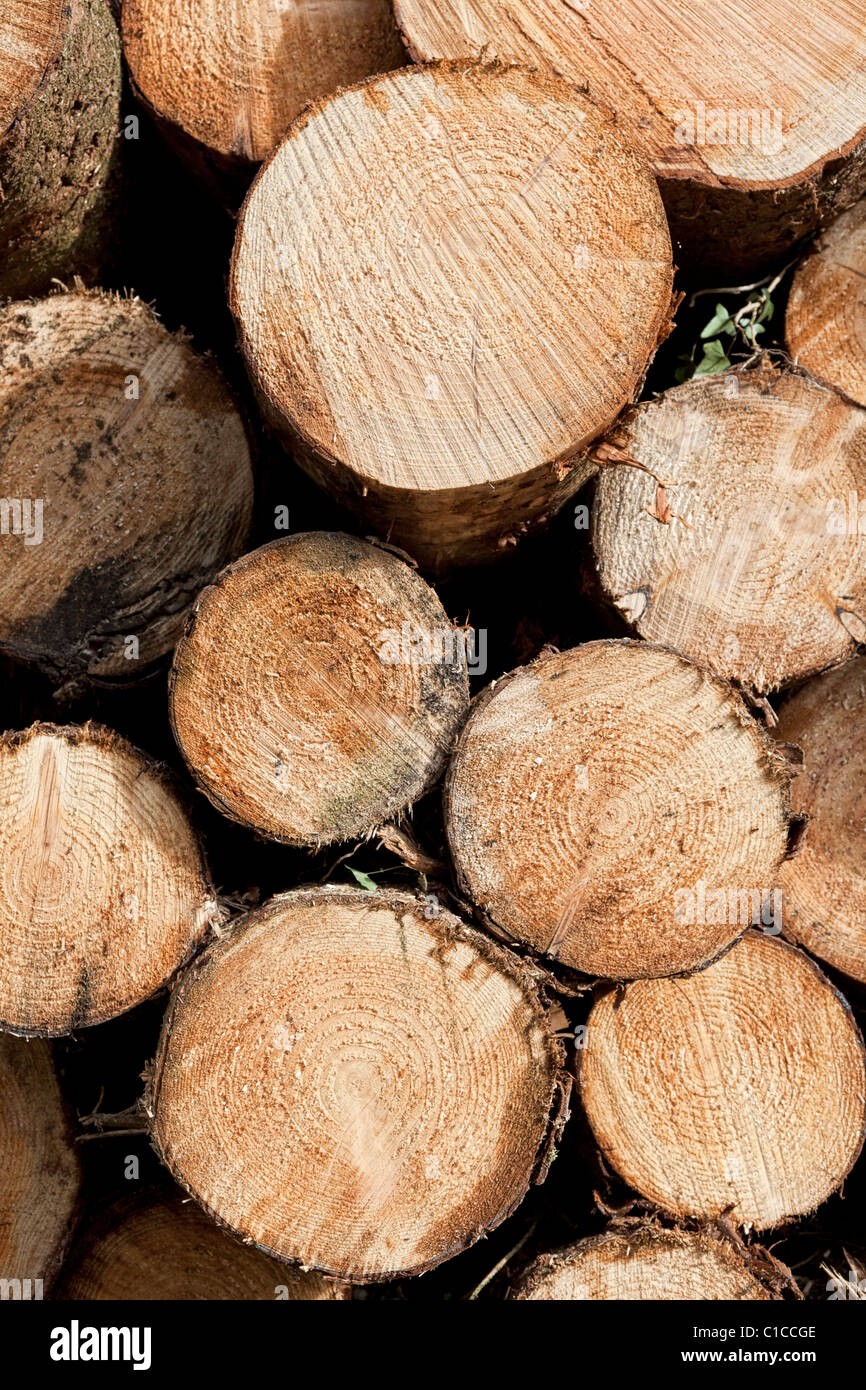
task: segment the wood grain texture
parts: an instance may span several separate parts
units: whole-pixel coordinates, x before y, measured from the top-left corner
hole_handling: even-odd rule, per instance
[[[170,713],[177,741],[199,785],[222,812],[270,838],[313,847],[367,835],[430,789],[440,777],[468,709],[467,653],[461,633],[454,630],[434,591],[403,561],[384,549],[346,535],[317,531],[274,542],[239,560],[198,598],[186,635],[176,651],[170,687]],[[416,637],[430,643],[429,653],[413,645]]]
[[[71,1234],[77,1210],[81,1173],[48,1042],[28,1041],[0,1033],[0,1279],[43,1280],[43,1294],[47,1295],[59,1268]],[[31,1298],[38,1296],[31,1285]]]
[[[605,1158],[629,1184],[669,1213],[713,1219],[727,1212],[734,1224],[766,1230],[814,1210],[840,1185],[861,1151],[866,1115],[866,1075],[862,1038],[848,1006],[808,957],[781,941],[751,931],[719,961],[687,979],[640,981],[627,985],[619,1000],[612,991],[598,1000],[590,1014],[586,1046],[581,1055],[581,1091],[586,1112]]]
[[[788,775],[773,745],[729,686],[671,651],[641,643],[601,641],[541,658],[495,682],[476,704],[455,750],[446,783],[445,812],[449,843],[460,884],[477,905],[518,941],[586,973],[618,979],[668,975],[705,965],[741,935],[775,881],[788,841]],[[724,896],[722,912],[712,894]]]
[[[591,95],[616,111],[627,134],[657,173],[671,222],[676,262],[704,274],[742,277],[778,257],[866,191],[866,34],[857,0],[731,0],[715,7],[698,0],[624,0],[609,6],[590,0],[395,0],[396,13],[412,56],[421,60],[484,56],[518,60],[587,85]]]
[[[170,981],[218,917],[196,837],[172,788],[158,768],[116,734],[95,724],[65,727],[35,723],[30,729],[0,738],[0,974],[0,1027],[25,1036],[59,1036],[110,1019],[150,997]]]
[[[810,254],[796,270],[788,301],[785,328],[789,349],[795,359],[815,376],[836,386],[862,406],[866,406],[866,202],[865,198],[843,214],[821,237]]]
[[[118,194],[121,79],[120,41],[115,21],[103,0],[4,0],[0,21],[0,295],[19,298],[48,291],[54,277],[67,278],[76,272],[92,282],[114,254],[110,230]]]
[[[152,111],[181,153],[216,177],[252,176],[256,165],[267,156],[305,105],[367,76],[402,65],[406,59],[389,0],[126,0],[121,14],[124,52],[136,93]]]
[[[551,1122],[562,1114],[561,1046],[552,1035],[534,970],[443,910],[427,918],[423,901],[405,894],[332,888],[283,894],[243,921],[184,975],[166,1018],[150,1098],[154,1143],[173,1174],[208,1211],[236,1233],[284,1259],[358,1282],[423,1272],[464,1249],[510,1214],[550,1160]]]
[[[702,1300],[725,1301],[766,1301],[772,1297],[730,1244],[703,1233],[649,1228],[626,1233],[611,1232],[587,1238],[565,1249],[540,1256],[524,1274],[511,1296],[522,1301],[683,1301]]]
[[[76,292],[7,306],[0,313],[0,495],[28,505],[32,536],[10,534],[16,513],[2,515],[0,583],[0,647],[15,658],[37,666],[59,686],[77,694],[88,679],[132,682],[175,645],[194,595],[243,548],[252,517],[253,479],[244,425],[218,369],[179,336],[170,334],[143,302],[95,293]],[[38,504],[41,535],[35,534]]]
[[[275,1301],[346,1301],[348,1289],[315,1273],[293,1270],[231,1237],[205,1215],[195,1203],[178,1195],[136,1197],[119,1201],[107,1211],[88,1217],[65,1264],[55,1297],[61,1301]]]
[[[606,467],[600,479],[593,513],[593,543],[603,590],[641,636],[676,648],[751,691],[770,692],[846,659],[866,637],[866,536],[848,523],[849,494],[866,495],[866,412],[801,374],[778,371],[763,361],[754,368],[696,379],[638,407],[626,430],[624,452],[669,484],[666,497],[678,519],[659,522],[657,480],[631,466]]]
[[[793,782],[793,803],[797,811],[810,817],[801,852],[783,866],[780,878],[786,932],[815,955],[852,978],[866,984],[866,737],[866,658],[860,657],[807,683],[782,706],[776,737],[801,748],[804,761]]]
[[[669,239],[654,180],[619,140],[616,122],[567,84],[512,68],[444,64],[385,75],[319,104],[297,120],[254,184],[241,217],[233,260],[231,299],[248,367],[268,418],[298,449],[298,459],[311,474],[429,568],[442,569],[496,555],[532,523],[539,524],[593,471],[581,452],[634,396],[668,318],[672,284]]]
[[[63,0],[11,0],[4,8],[0,30],[0,48],[3,58],[0,80],[0,136],[5,135],[20,108],[32,100],[48,66],[55,57],[62,40],[64,13]]]

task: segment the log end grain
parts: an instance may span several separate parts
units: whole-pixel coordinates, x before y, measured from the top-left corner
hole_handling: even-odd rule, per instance
[[[180,336],[170,334],[141,300],[78,291],[35,302],[16,302],[0,310],[0,531],[0,647],[17,659],[36,665],[62,689],[88,679],[129,682],[175,646],[194,595],[243,548],[252,515],[253,481],[245,427],[219,371]]]
[[[629,641],[600,641],[541,658],[494,683],[475,706],[457,746],[446,781],[445,812],[451,850],[461,885],[478,906],[517,940],[580,971],[617,979],[690,971],[713,959],[760,917],[763,895],[771,890],[787,848],[789,776],[772,743],[727,684],[669,650]]]
[[[93,724],[65,728],[38,724],[0,739],[0,930],[4,944],[0,965],[0,1027],[25,1036],[57,1036],[110,1019],[140,1003],[168,984],[218,917],[198,843],[181,803],[160,769],[113,732]]]
[[[0,80],[0,138],[4,137],[21,107],[27,105],[35,96],[46,69],[55,57],[62,38],[63,0],[11,0],[4,8],[0,29],[4,58]]]
[[[406,894],[322,889],[276,897],[195,962],[178,986],[165,1022],[150,1098],[154,1143],[177,1180],[214,1216],[239,1235],[283,1259],[358,1282],[423,1272],[464,1249],[510,1214],[551,1158],[551,1121],[563,1112],[562,1048],[553,1035],[532,969],[443,910],[427,918],[423,902]]]
[[[476,562],[516,530],[547,515],[592,472],[581,453],[634,396],[669,317],[672,279],[669,236],[652,175],[618,139],[615,120],[559,78],[501,66],[447,63],[385,74],[316,105],[295,122],[249,193],[239,226],[233,261],[231,299],[247,363],[268,418],[299,446],[298,459],[313,476],[431,569]]]
[[[0,1279],[41,1280],[47,1293],[62,1261],[77,1211],[81,1173],[48,1042],[43,1040],[27,1041],[0,1033]],[[32,1284],[30,1297],[41,1297]]]
[[[120,42],[116,24],[105,0],[6,0],[0,20],[0,47],[3,57],[0,91],[0,296],[18,298],[47,291],[53,278],[69,278],[74,272],[93,280],[112,254],[110,227],[118,193],[120,104],[122,84]]]
[[[788,944],[751,931],[719,961],[687,979],[639,981],[627,985],[618,999],[610,991],[592,1007],[580,1071],[583,1104],[606,1161],[634,1188],[673,1216],[714,1219],[726,1213],[735,1224],[762,1231],[813,1211],[839,1187],[861,1152],[866,1118],[866,1069],[862,1037],[848,1006],[808,957]]]
[[[860,657],[807,683],[782,706],[775,737],[802,749],[803,761],[792,784],[793,808],[810,819],[801,851],[783,866],[779,877],[786,933],[834,968],[866,984],[866,748],[862,734],[866,717],[866,658]]]
[[[219,0],[129,0],[123,5],[122,26],[124,52],[136,92],[168,128],[185,152],[192,141],[217,164],[246,166],[249,172],[267,156],[305,104],[370,75],[403,64],[405,56],[389,0],[338,0],[324,5],[317,0],[247,0],[228,14]],[[205,63],[189,66],[189,54],[205,54]]]
[[[314,1273],[290,1269],[251,1247],[236,1241],[206,1216],[196,1204],[177,1195],[166,1196],[126,1199],[97,1217],[88,1219],[65,1264],[55,1297],[61,1301],[209,1301],[220,1300],[345,1301],[349,1289]]]
[[[801,263],[793,280],[787,306],[785,328],[788,345],[794,358],[815,376],[834,385],[862,406],[866,406],[866,202],[866,198],[842,214],[816,245],[814,252]]]
[[[851,518],[850,496],[866,497],[866,413],[835,392],[800,374],[775,370],[765,359],[754,368],[692,380],[637,408],[627,428],[624,453],[656,475],[626,465],[603,468],[593,511],[593,542],[603,591],[642,637],[674,647],[748,689],[766,694],[845,659],[866,637],[866,535]]]
[[[540,1256],[523,1275],[511,1296],[522,1301],[597,1301],[601,1300],[678,1301],[765,1301],[773,1298],[730,1243],[702,1233],[647,1227],[626,1233],[612,1232],[584,1239],[565,1249]]]
[[[171,718],[179,745],[200,786],[221,811],[271,838],[294,844],[320,845],[367,835],[430,789],[443,770],[468,708],[467,655],[462,633],[454,630],[433,590],[405,563],[380,547],[337,533],[309,533],[274,542],[239,560],[199,597],[187,632],[176,652],[170,691]]]

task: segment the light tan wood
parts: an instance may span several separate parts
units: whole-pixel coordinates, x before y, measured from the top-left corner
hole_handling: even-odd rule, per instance
[[[348,1288],[314,1273],[293,1269],[236,1240],[209,1219],[193,1201],[178,1196],[127,1199],[96,1218],[88,1217],[65,1265],[56,1297],[63,1301],[215,1301],[344,1301],[349,1295]]]
[[[78,694],[88,678],[131,682],[176,644],[193,597],[242,548],[250,526],[253,500],[252,468],[243,423],[219,371],[179,336],[170,334],[140,300],[76,292],[0,308],[0,496],[21,506],[21,535],[10,534],[16,513],[2,514],[0,585],[0,647],[15,658],[36,665],[58,685]]]
[[[860,405],[866,406],[866,198],[839,217],[796,270],[788,301],[785,328],[789,349],[794,358],[816,376],[838,387]],[[864,506],[864,532],[866,528],[866,510]]]
[[[230,293],[247,363],[268,418],[298,447],[298,459],[312,475],[430,569],[442,569],[500,554],[532,524],[540,524],[593,470],[581,452],[633,397],[668,319],[672,284],[669,237],[652,176],[620,142],[611,119],[567,84],[516,69],[449,64],[385,75],[319,104],[296,122],[252,188],[238,228]]]
[[[149,1103],[155,1144],[176,1178],[215,1216],[235,1232],[287,1260],[359,1282],[424,1271],[461,1251],[512,1213],[533,1178],[545,1173],[563,1092],[560,1045],[552,1035],[534,970],[443,910],[432,916],[424,901],[402,893],[329,888],[276,897],[196,961],[182,979],[166,1018]]]
[[[219,917],[194,832],[161,769],[111,731],[92,724],[66,727],[35,723],[30,729],[0,738],[0,978],[0,1027],[21,1035],[59,1036],[110,1019],[150,997],[168,983]]]
[[[775,735],[781,740],[800,746],[805,759],[793,783],[794,807],[810,819],[801,852],[784,866],[780,875],[785,930],[810,951],[849,976],[866,984],[866,744],[863,725],[866,720],[866,658],[860,657],[809,682],[783,705]]]
[[[602,641],[542,657],[494,683],[476,704],[457,747],[446,781],[445,812],[450,847],[460,883],[477,905],[518,941],[588,974],[621,979],[672,974],[707,964],[762,915],[788,844],[788,772],[772,743],[728,686],[676,654],[644,643]]]
[[[438,781],[468,710],[467,653],[463,633],[454,630],[435,593],[404,561],[381,548],[346,535],[317,532],[294,536],[260,548],[225,571],[197,600],[188,632],[177,649],[170,687],[170,713],[178,743],[198,783],[220,811],[270,837],[288,843],[318,845],[365,836],[411,804]]]
[[[48,1043],[41,1040],[28,1041],[0,1033],[0,1280],[30,1281],[30,1299],[48,1295],[70,1237],[77,1207],[81,1175]],[[41,1295],[35,1283],[42,1280]],[[20,1297],[27,1297],[22,1285]]]
[[[672,225],[676,262],[729,277],[780,255],[864,191],[866,123],[866,35],[859,6],[852,0],[732,0],[714,7],[701,0],[623,0],[606,5],[594,0],[395,0],[396,13],[412,56],[423,60],[476,56],[516,59],[588,85],[590,94],[615,110],[625,133],[649,160],[660,179]]]
[[[64,12],[63,0],[11,0],[5,5],[0,25],[0,48],[3,58],[0,74],[0,136],[4,135],[21,107],[32,100],[47,67],[56,54],[62,39]]]
[[[0,297],[19,298],[48,291],[54,277],[67,278],[75,272],[93,280],[114,252],[111,229],[118,185],[121,87],[122,83],[120,41],[114,18],[103,0],[4,0],[0,17]]]
[[[597,1301],[601,1300],[680,1301],[703,1300],[726,1301],[766,1301],[772,1297],[730,1244],[701,1233],[650,1228],[624,1233],[612,1232],[584,1239],[565,1249],[540,1256],[525,1273],[511,1296],[522,1301]]]
[[[375,73],[402,65],[406,60],[389,0],[125,0],[122,20],[124,51],[137,92],[177,135],[189,137],[210,153],[254,164],[265,158],[306,103]]]
[[[727,1213],[735,1225],[768,1229],[814,1210],[840,1185],[861,1151],[866,1117],[866,1076],[862,1038],[848,1006],[808,958],[784,942],[751,931],[719,961],[689,978],[633,982],[619,997],[611,990],[595,1004],[589,1018],[586,1046],[581,1055],[582,1100],[603,1155],[628,1183],[664,1210],[680,1216],[715,1218]]]
[[[748,689],[765,694],[847,658],[866,637],[866,539],[849,520],[850,493],[866,497],[866,413],[805,376],[777,371],[765,361],[754,368],[690,381],[639,407],[624,433],[623,454],[653,471],[655,478],[629,465],[605,468],[599,482],[593,517],[593,541],[602,589],[642,637],[677,648]],[[658,480],[671,484],[663,497],[677,518],[661,521]]]

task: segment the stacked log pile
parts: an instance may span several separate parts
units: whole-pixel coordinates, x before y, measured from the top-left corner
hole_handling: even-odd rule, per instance
[[[805,4],[779,44],[775,3],[660,7],[647,39],[636,0],[597,13],[541,0],[359,0],[339,5],[126,0],[119,29],[108,0],[9,0],[0,24],[0,674],[0,1282],[67,1301],[409,1298],[775,1301],[825,1296],[822,1262],[866,1250],[866,1057],[860,1027],[866,977],[866,358],[864,354],[866,119],[862,34],[844,6]],[[760,120],[745,140],[705,139],[713,110]],[[750,282],[717,292],[714,320],[698,322],[699,298],[722,279]],[[137,228],[118,196],[120,171],[147,213]],[[174,187],[186,202],[157,269]],[[238,212],[232,258],[220,260],[228,207]]]

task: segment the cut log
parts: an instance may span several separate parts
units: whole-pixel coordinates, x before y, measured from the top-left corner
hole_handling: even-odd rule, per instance
[[[858,8],[821,0],[789,8],[774,0],[737,0],[713,9],[700,0],[624,0],[603,7],[584,0],[396,0],[396,13],[411,55],[418,60],[484,55],[522,61],[588,85],[591,96],[612,106],[625,133],[651,164],[659,181],[670,221],[677,263],[708,277],[723,275],[725,284],[764,268],[866,191],[866,34]]]
[[[213,186],[232,195],[241,191],[305,105],[372,74],[403,65],[406,59],[389,0],[292,0],[248,0],[227,10],[223,0],[125,0],[122,15],[123,47],[136,95],[148,107],[171,142]],[[189,63],[194,54],[205,61]]]
[[[783,706],[775,736],[801,748],[805,763],[793,782],[793,800],[797,811],[810,817],[802,851],[783,866],[780,876],[785,932],[831,966],[866,984],[866,745],[863,734],[866,717],[866,658],[861,657],[808,683]]]
[[[735,1224],[765,1230],[812,1211],[839,1187],[861,1151],[866,1115],[866,1071],[862,1038],[847,1004],[805,954],[782,942],[751,931],[719,961],[687,979],[638,981],[603,996],[593,1007],[580,1063],[583,1104],[606,1161],[636,1190],[674,1216],[716,1219],[726,1213]]]
[[[531,523],[541,524],[593,471],[581,452],[635,395],[660,335],[667,331],[672,281],[669,236],[653,177],[617,139],[614,122],[563,81],[514,69],[463,64],[406,70],[370,81],[318,105],[294,124],[251,190],[240,222],[233,261],[231,298],[247,363],[267,417],[297,448],[297,458],[312,476],[431,570],[480,561],[503,551]]]
[[[159,767],[113,732],[92,724],[64,728],[39,723],[0,739],[0,996],[0,1027],[25,1036],[59,1036],[112,1018],[148,998],[168,983],[218,919],[199,846],[179,799]]]
[[[170,685],[170,713],[177,741],[198,784],[221,812],[269,837],[290,844],[316,846],[365,836],[410,805],[438,781],[469,708],[465,633],[453,628],[435,593],[409,566],[389,552],[346,535],[315,532],[273,542],[239,560],[198,598],[187,633],[177,649]]]
[[[253,483],[244,426],[219,372],[180,336],[169,334],[141,301],[76,291],[32,303],[14,303],[0,311],[0,549],[0,647],[15,658],[38,666],[67,694],[76,694],[88,678],[129,683],[175,645],[194,595],[242,549],[251,521]]]
[[[814,254],[807,257],[798,268],[789,295],[785,326],[788,345],[795,360],[817,377],[839,388],[860,405],[866,406],[866,198],[841,215],[817,243]]]
[[[28,1042],[0,1033],[0,1269],[0,1280],[21,1280],[23,1285],[2,1296],[38,1299],[47,1294],[58,1271],[73,1227],[77,1211],[80,1182],[80,1170],[48,1042]]]
[[[121,52],[116,24],[105,0],[4,0],[0,17],[0,209],[0,297],[22,297],[47,291],[53,277],[66,278],[75,273],[93,281],[111,254],[110,220],[117,193],[121,86]]]
[[[757,368],[693,380],[638,408],[624,432],[623,455],[655,473],[655,478],[631,466],[605,467],[599,481],[593,515],[593,542],[603,591],[642,637],[674,647],[749,690],[764,694],[846,659],[866,637],[866,535],[851,518],[851,495],[866,496],[866,413],[805,376],[778,372],[764,361]]]
[[[463,1250],[513,1212],[531,1182],[544,1176],[567,1101],[560,1044],[553,1035],[535,970],[437,906],[403,893],[330,888],[276,897],[200,956],[181,979],[165,1021],[148,1104],[154,1142],[174,1177],[220,1222],[280,1258],[357,1282],[423,1272]]]
[[[198,1301],[231,1300],[334,1301],[349,1298],[350,1289],[314,1273],[290,1269],[259,1251],[235,1240],[206,1216],[194,1202],[170,1195],[157,1197],[126,1199],[85,1224],[67,1261],[55,1297],[62,1301]]]
[[[588,1301],[609,1300],[673,1301],[691,1300],[746,1301],[770,1300],[772,1296],[730,1244],[701,1233],[647,1227],[626,1233],[612,1232],[584,1239],[565,1249],[538,1257],[525,1273],[511,1295],[518,1300]]]
[[[478,701],[460,739],[446,779],[445,810],[449,842],[461,887],[490,918],[517,940],[580,971],[615,979],[668,975],[705,965],[768,913],[770,892],[787,849],[789,772],[770,739],[728,685],[671,651],[627,640],[591,642],[562,654],[546,654],[493,684]]]

